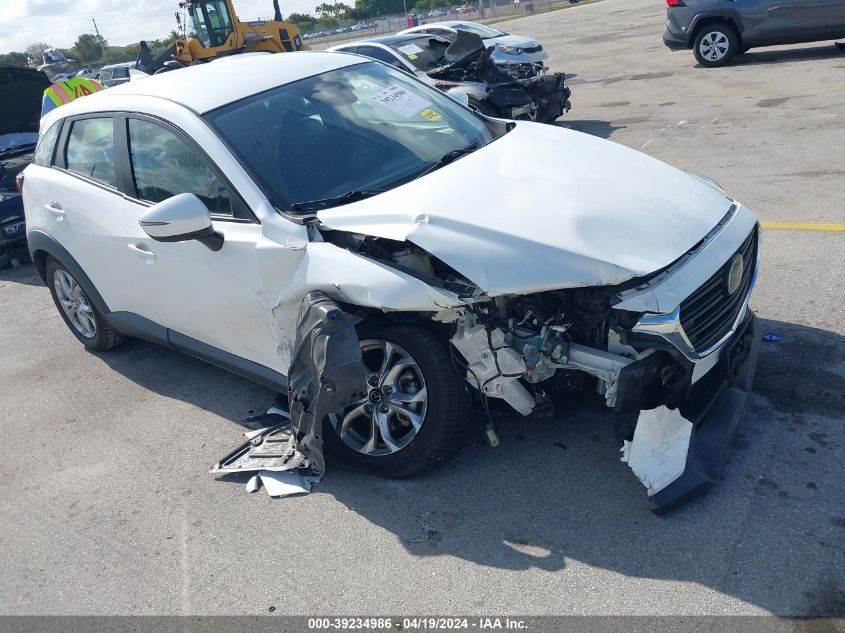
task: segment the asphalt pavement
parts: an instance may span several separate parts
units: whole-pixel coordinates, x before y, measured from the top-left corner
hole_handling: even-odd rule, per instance
[[[845,232],[763,229],[762,269],[752,306],[781,340],[764,343],[755,388],[724,478],[710,493],[663,517],[650,513],[644,489],[623,462],[608,416],[587,412],[560,419],[511,419],[500,424],[501,446],[489,449],[476,439],[441,470],[412,480],[391,481],[331,468],[312,495],[278,500],[244,491],[243,479],[215,479],[207,469],[242,440],[243,420],[271,405],[273,393],[209,365],[141,341],[130,341],[110,354],[88,354],[65,328],[46,289],[30,265],[0,271],[0,433],[6,457],[0,463],[0,614],[358,614],[437,613],[493,614],[738,614],[829,615],[845,613],[845,497],[842,484],[845,449]],[[573,109],[559,124],[632,146],[680,167],[709,174],[768,223],[845,223],[845,57],[830,42],[749,52],[730,68],[699,68],[689,52],[670,53],[660,42],[665,6],[655,0],[606,0],[593,4],[502,23],[508,31],[537,37],[550,52],[550,66],[571,75]]]

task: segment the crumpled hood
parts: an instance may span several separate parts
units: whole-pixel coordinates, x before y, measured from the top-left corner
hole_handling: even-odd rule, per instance
[[[533,292],[570,287],[616,284],[666,267],[698,243],[727,213],[732,201],[713,185],[629,148],[582,133],[541,124],[519,122],[512,131],[492,143],[435,172],[373,198],[318,212],[318,219],[328,228],[411,242],[444,261],[490,295]]]

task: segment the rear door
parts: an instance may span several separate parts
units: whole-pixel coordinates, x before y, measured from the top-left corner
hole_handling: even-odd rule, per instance
[[[205,203],[211,215],[214,229],[225,236],[222,250],[212,251],[198,241],[157,242],[143,234],[124,242],[122,249],[135,252],[138,274],[143,276],[143,293],[170,332],[171,343],[184,350],[214,362],[218,350],[281,372],[287,368],[281,366],[277,344],[271,331],[271,320],[262,302],[263,284],[256,251],[261,241],[265,251],[276,247],[262,237],[262,227],[227,179],[200,147],[179,129],[160,119],[129,114],[128,133],[133,195],[127,198],[127,211],[137,227],[140,215],[151,205],[181,193],[193,193]]]
[[[790,42],[790,31],[792,19],[790,13],[793,0],[722,0],[721,5],[722,13],[741,26],[741,34],[744,45],[753,46],[786,43]]]
[[[845,37],[845,0],[790,0],[791,39],[796,42],[815,41]]]
[[[121,136],[115,132],[120,128],[120,119],[107,112],[68,119],[63,126],[54,166],[51,171],[47,202],[44,206],[48,230],[76,261],[91,280],[111,311],[132,312],[154,321],[159,320],[148,298],[136,290],[139,279],[135,263],[137,258],[127,251],[127,239],[137,239],[144,235],[137,221],[126,211],[121,179],[121,171],[114,159],[120,155]]]

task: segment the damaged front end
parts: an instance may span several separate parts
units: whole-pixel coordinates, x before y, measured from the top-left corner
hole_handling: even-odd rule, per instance
[[[465,381],[477,391],[486,412],[489,400],[501,400],[522,415],[570,409],[585,398],[598,397],[618,418],[617,435],[624,441],[622,458],[646,487],[657,512],[665,510],[701,492],[718,480],[749,394],[759,351],[759,323],[748,307],[758,268],[758,230],[751,216],[733,205],[721,222],[690,251],[661,270],[612,285],[580,287],[523,294],[505,293],[492,296],[464,261],[451,256],[445,258],[461,270],[472,272],[467,277],[414,243],[323,228],[323,236],[329,242],[425,281],[433,288],[456,294],[461,303],[427,316],[440,324],[458,355]],[[413,241],[423,243],[431,222],[410,236]]]
[[[519,63],[497,64],[492,59],[493,46],[485,49],[482,39],[476,34],[460,31],[446,51],[445,58],[448,64],[427,72],[438,87],[447,90],[462,83],[480,83],[485,96],[483,100],[496,115],[504,118],[542,122],[552,122],[571,109],[570,97],[572,92],[565,84],[565,73],[548,73],[541,63]]]
[[[757,269],[757,232],[756,227],[730,260],[677,308],[679,319],[678,332],[702,344],[703,353],[673,345],[667,329],[649,332],[648,325],[658,320],[655,316],[618,308],[625,293],[632,290],[630,283],[612,287],[570,289],[523,296],[503,296],[477,303],[457,318],[452,344],[466,360],[466,379],[484,398],[500,398],[524,416],[540,408],[562,409],[587,393],[598,394],[619,417],[617,432],[624,441],[621,455],[647,489],[655,511],[664,511],[702,492],[719,479],[749,395],[759,353],[760,325],[748,305]]]

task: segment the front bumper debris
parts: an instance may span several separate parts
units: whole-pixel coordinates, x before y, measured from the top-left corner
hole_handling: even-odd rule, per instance
[[[661,407],[640,412],[633,440],[624,444],[622,457],[646,487],[655,512],[664,512],[704,492],[720,478],[737,428],[746,406],[758,362],[761,330],[758,318],[750,310],[737,332],[721,351],[718,363],[703,377],[691,386],[687,398],[674,410]]]
[[[290,368],[288,390],[289,415],[280,398],[267,417],[278,423],[246,434],[247,442],[225,457],[210,469],[212,473],[257,471],[271,497],[310,491],[311,484],[318,482],[326,470],[322,447],[322,422],[329,414],[338,412],[354,393],[365,389],[364,378],[365,372],[353,317],[343,311],[323,293],[313,292],[305,296],[300,310],[292,363]],[[248,488],[257,490],[257,482],[251,480]]]

